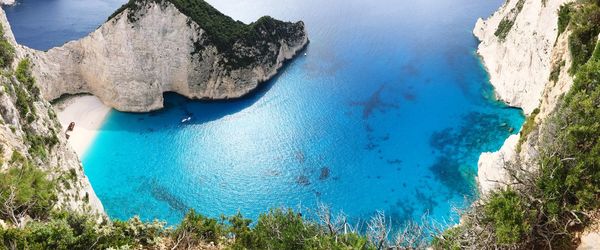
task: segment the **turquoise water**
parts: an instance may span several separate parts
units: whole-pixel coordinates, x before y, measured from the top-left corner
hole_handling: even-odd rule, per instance
[[[377,210],[384,210],[396,225],[411,219],[419,219],[426,213],[437,220],[455,218],[450,206],[463,206],[474,198],[476,193],[474,181],[480,152],[497,150],[511,133],[516,133],[523,122],[522,112],[496,102],[486,74],[475,52],[477,41],[470,33],[477,17],[489,15],[501,4],[501,0],[485,1],[452,0],[398,1],[332,1],[298,0],[282,1],[260,0],[255,1],[211,0],[212,5],[246,23],[268,13],[279,19],[305,21],[311,41],[305,52],[286,66],[277,77],[247,98],[228,102],[209,102],[189,101],[173,93],[166,94],[165,110],[144,114],[112,112],[95,142],[83,159],[85,171],[110,217],[124,219],[138,214],[144,219],[162,219],[175,224],[190,207],[209,216],[230,215],[240,211],[251,219],[273,207],[288,206],[309,213],[321,202],[346,213],[354,221],[367,219]],[[14,25],[17,39],[26,44],[43,44],[43,32]],[[11,22],[30,23],[23,5],[6,9]],[[65,41],[51,41],[38,48],[46,49]],[[70,2],[75,0],[57,0],[45,3]],[[108,8],[102,14],[107,17],[112,11]],[[187,123],[180,123],[186,117],[193,118]]]

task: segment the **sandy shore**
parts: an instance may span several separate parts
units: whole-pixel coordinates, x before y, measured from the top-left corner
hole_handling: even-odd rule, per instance
[[[111,110],[111,108],[103,104],[97,97],[89,95],[79,95],[77,96],[68,97],[55,104],[58,114],[58,119],[65,130],[71,122],[75,122],[75,126],[73,131],[69,132],[70,136],[68,142],[81,159],[92,143],[105,120]]]

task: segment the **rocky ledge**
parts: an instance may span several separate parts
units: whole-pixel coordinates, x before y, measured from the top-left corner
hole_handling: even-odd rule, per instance
[[[560,61],[571,62],[567,44],[567,31],[558,37],[557,21],[559,7],[571,0],[508,0],[502,7],[486,20],[479,19],[472,33],[481,41],[478,52],[490,76],[490,82],[494,87],[498,98],[513,106],[522,108],[525,114],[530,116],[540,112],[536,119],[537,124],[541,122],[556,105],[560,96],[570,89],[572,80],[568,73],[568,67],[563,67],[559,78],[556,82],[549,80],[552,67]],[[498,188],[504,186],[508,178],[504,165],[508,162],[515,161],[517,157],[524,161],[528,159],[530,155],[536,154],[535,141],[530,141],[526,138],[520,138],[521,134],[509,137],[499,151],[483,153],[479,158],[478,179],[480,192],[485,195]],[[523,146],[520,152],[516,152],[519,144]]]
[[[41,91],[46,100],[54,100],[65,94],[90,93],[98,97],[106,104],[120,111],[144,112],[163,108],[163,92],[175,92],[193,99],[226,99],[242,97],[258,87],[262,83],[275,76],[286,60],[290,59],[307,45],[308,39],[303,22],[292,23],[279,21],[268,16],[248,25],[232,19],[222,14],[202,0],[132,0],[116,11],[101,27],[84,38],[44,52],[22,47],[18,51],[21,57],[28,57],[32,59],[34,76],[39,80]]]

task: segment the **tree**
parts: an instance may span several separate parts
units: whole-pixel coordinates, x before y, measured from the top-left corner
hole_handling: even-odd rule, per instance
[[[55,192],[55,187],[54,183],[48,180],[45,173],[35,167],[23,156],[19,153],[14,151],[9,164],[11,165],[7,172],[0,173],[0,214],[9,220],[15,225],[19,227],[23,226],[23,218],[27,215],[33,218],[46,218],[57,199]]]

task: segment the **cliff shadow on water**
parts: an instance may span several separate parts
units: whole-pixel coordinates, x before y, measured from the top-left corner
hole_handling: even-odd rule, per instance
[[[274,77],[258,85],[259,86],[243,96],[239,98],[223,100],[197,99],[191,99],[179,94],[175,92],[166,92],[163,94],[164,100],[164,107],[160,110],[143,113],[125,112],[113,109],[102,128],[103,131],[122,131],[138,133],[153,132],[162,130],[177,129],[183,126],[198,125],[221,119],[229,115],[235,114],[253,105],[261,99],[287,71],[294,64],[298,64],[305,52],[309,49],[310,42],[303,49],[298,52],[298,56],[285,62]]]

